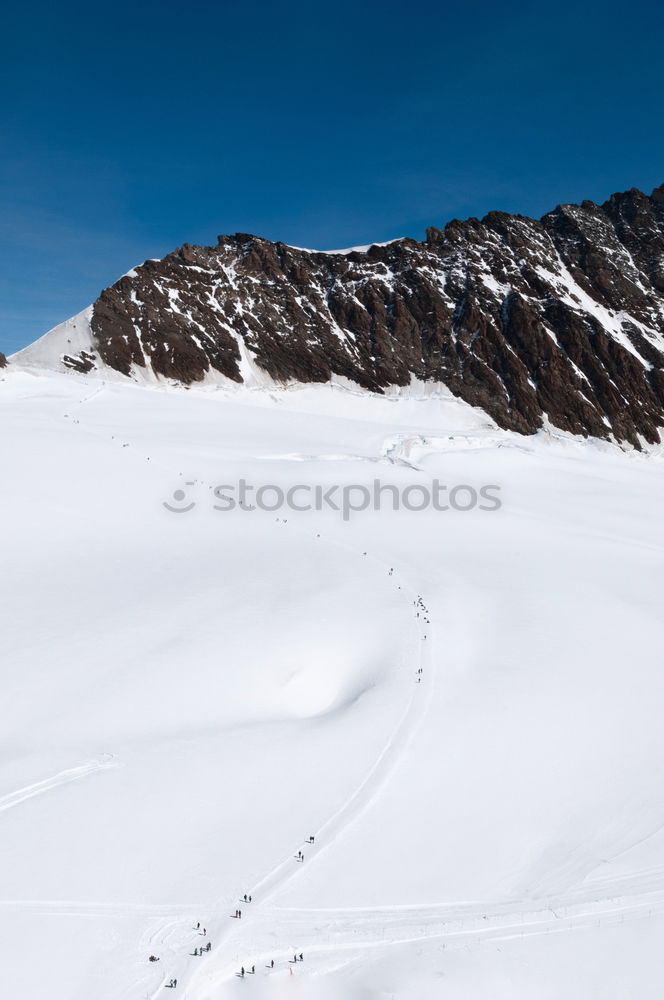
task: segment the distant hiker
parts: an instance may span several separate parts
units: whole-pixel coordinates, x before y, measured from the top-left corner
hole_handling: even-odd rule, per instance
[[[211,942],[208,942],[207,947],[207,948],[208,953],[211,949]]]
[[[206,936],[206,928],[203,928],[203,936]]]
[[[312,834],[309,838],[309,843],[313,844],[315,839],[313,835]]]
[[[249,903],[253,902],[252,901],[252,897],[250,894],[248,898]]]
[[[294,963],[298,962],[297,961],[297,956],[295,953],[293,960]]]
[[[245,902],[249,901],[247,899],[247,894],[245,893],[243,898]]]
[[[274,958],[273,960],[272,958],[270,967],[273,969],[274,967]]]
[[[242,911],[240,910],[238,910],[238,916],[241,920],[242,916]]]
[[[255,967],[253,964],[251,970],[252,974],[255,974]]]
[[[176,988],[177,986],[177,978],[173,979],[173,987]]]
[[[200,929],[200,922],[197,922],[196,929]]]
[[[244,967],[241,967],[241,977],[244,977],[245,973],[245,971]]]
[[[303,953],[300,953],[299,958],[300,961],[303,961]]]

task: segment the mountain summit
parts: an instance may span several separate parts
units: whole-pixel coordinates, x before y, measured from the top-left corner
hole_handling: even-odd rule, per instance
[[[568,432],[632,443],[657,442],[664,419],[664,184],[648,196],[636,189],[612,196],[605,204],[561,205],[539,220],[497,212],[428,229],[423,243],[409,238],[352,250],[316,252],[244,234],[220,236],[214,248],[185,244],[162,259],[145,261],[103,292],[90,308],[10,359],[20,364],[109,374],[109,369],[133,379],[165,379],[183,385],[205,381],[324,382],[339,376],[375,393],[416,382],[442,384],[463,400],[486,411],[501,427],[526,434],[537,431],[546,421]]]

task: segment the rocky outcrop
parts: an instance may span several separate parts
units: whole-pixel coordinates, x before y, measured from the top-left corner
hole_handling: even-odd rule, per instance
[[[0,353],[0,369],[5,368],[7,365],[7,359],[5,355],[1,352]]]
[[[161,260],[145,262],[100,295],[90,318],[94,350],[104,364],[131,378],[143,370],[188,385],[214,375],[241,383],[248,359],[278,382],[323,382],[340,375],[375,393],[416,380],[442,382],[466,402],[484,409],[500,426],[523,433],[536,432],[544,420],[573,433],[630,442],[656,442],[664,422],[664,186],[648,196],[636,190],[614,195],[602,207],[590,202],[560,206],[538,221],[496,212],[428,230],[424,243],[407,238],[361,251],[330,253],[302,250],[249,235],[222,236],[214,247],[184,245]]]
[[[79,354],[72,356],[65,353],[62,357],[62,364],[66,367],[81,374],[86,374],[96,368],[95,359],[95,355],[82,349]]]

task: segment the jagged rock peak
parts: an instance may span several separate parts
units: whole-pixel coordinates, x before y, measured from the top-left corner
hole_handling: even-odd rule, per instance
[[[309,251],[247,234],[221,235],[215,247],[184,244],[161,260],[144,262],[100,294],[89,315],[89,338],[78,352],[63,349],[60,363],[81,372],[110,367],[128,377],[163,377],[187,386],[207,378],[240,383],[257,370],[276,382],[323,382],[340,375],[375,393],[416,380],[441,383],[467,402],[482,408],[501,426],[526,434],[538,430],[546,419],[565,431],[628,442],[639,448],[642,441],[657,442],[664,422],[664,184],[648,196],[635,189],[612,196],[603,204],[560,205],[539,220],[492,210],[483,219],[452,220],[442,228],[430,227],[423,242],[409,238],[343,251]]]

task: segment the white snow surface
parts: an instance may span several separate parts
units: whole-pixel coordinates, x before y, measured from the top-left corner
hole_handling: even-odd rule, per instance
[[[53,328],[25,348],[11,356],[11,364],[26,368],[45,369],[66,372],[67,368],[62,362],[63,355],[77,356],[82,350],[95,354],[97,349],[93,341],[90,323],[93,309],[92,304],[76,315]]]
[[[662,459],[546,431],[529,439],[497,430],[483,414],[452,398],[407,392],[390,400],[331,386],[239,392],[210,387],[181,392],[66,374],[6,369],[0,380],[2,490],[2,699],[0,703],[0,965],[3,996],[17,1000],[160,1000],[256,997],[508,1000],[660,997],[664,959],[663,632],[660,593],[664,540]],[[497,484],[503,505],[499,511],[360,511],[344,522],[339,512],[215,511],[214,487],[243,479],[254,484],[372,485]]]
[[[298,247],[289,245],[291,249],[299,250],[308,253],[334,255],[348,255],[352,253],[367,253],[373,246],[382,247],[401,241],[407,237],[399,237],[386,241],[339,249],[325,250],[317,250],[309,248]]]

